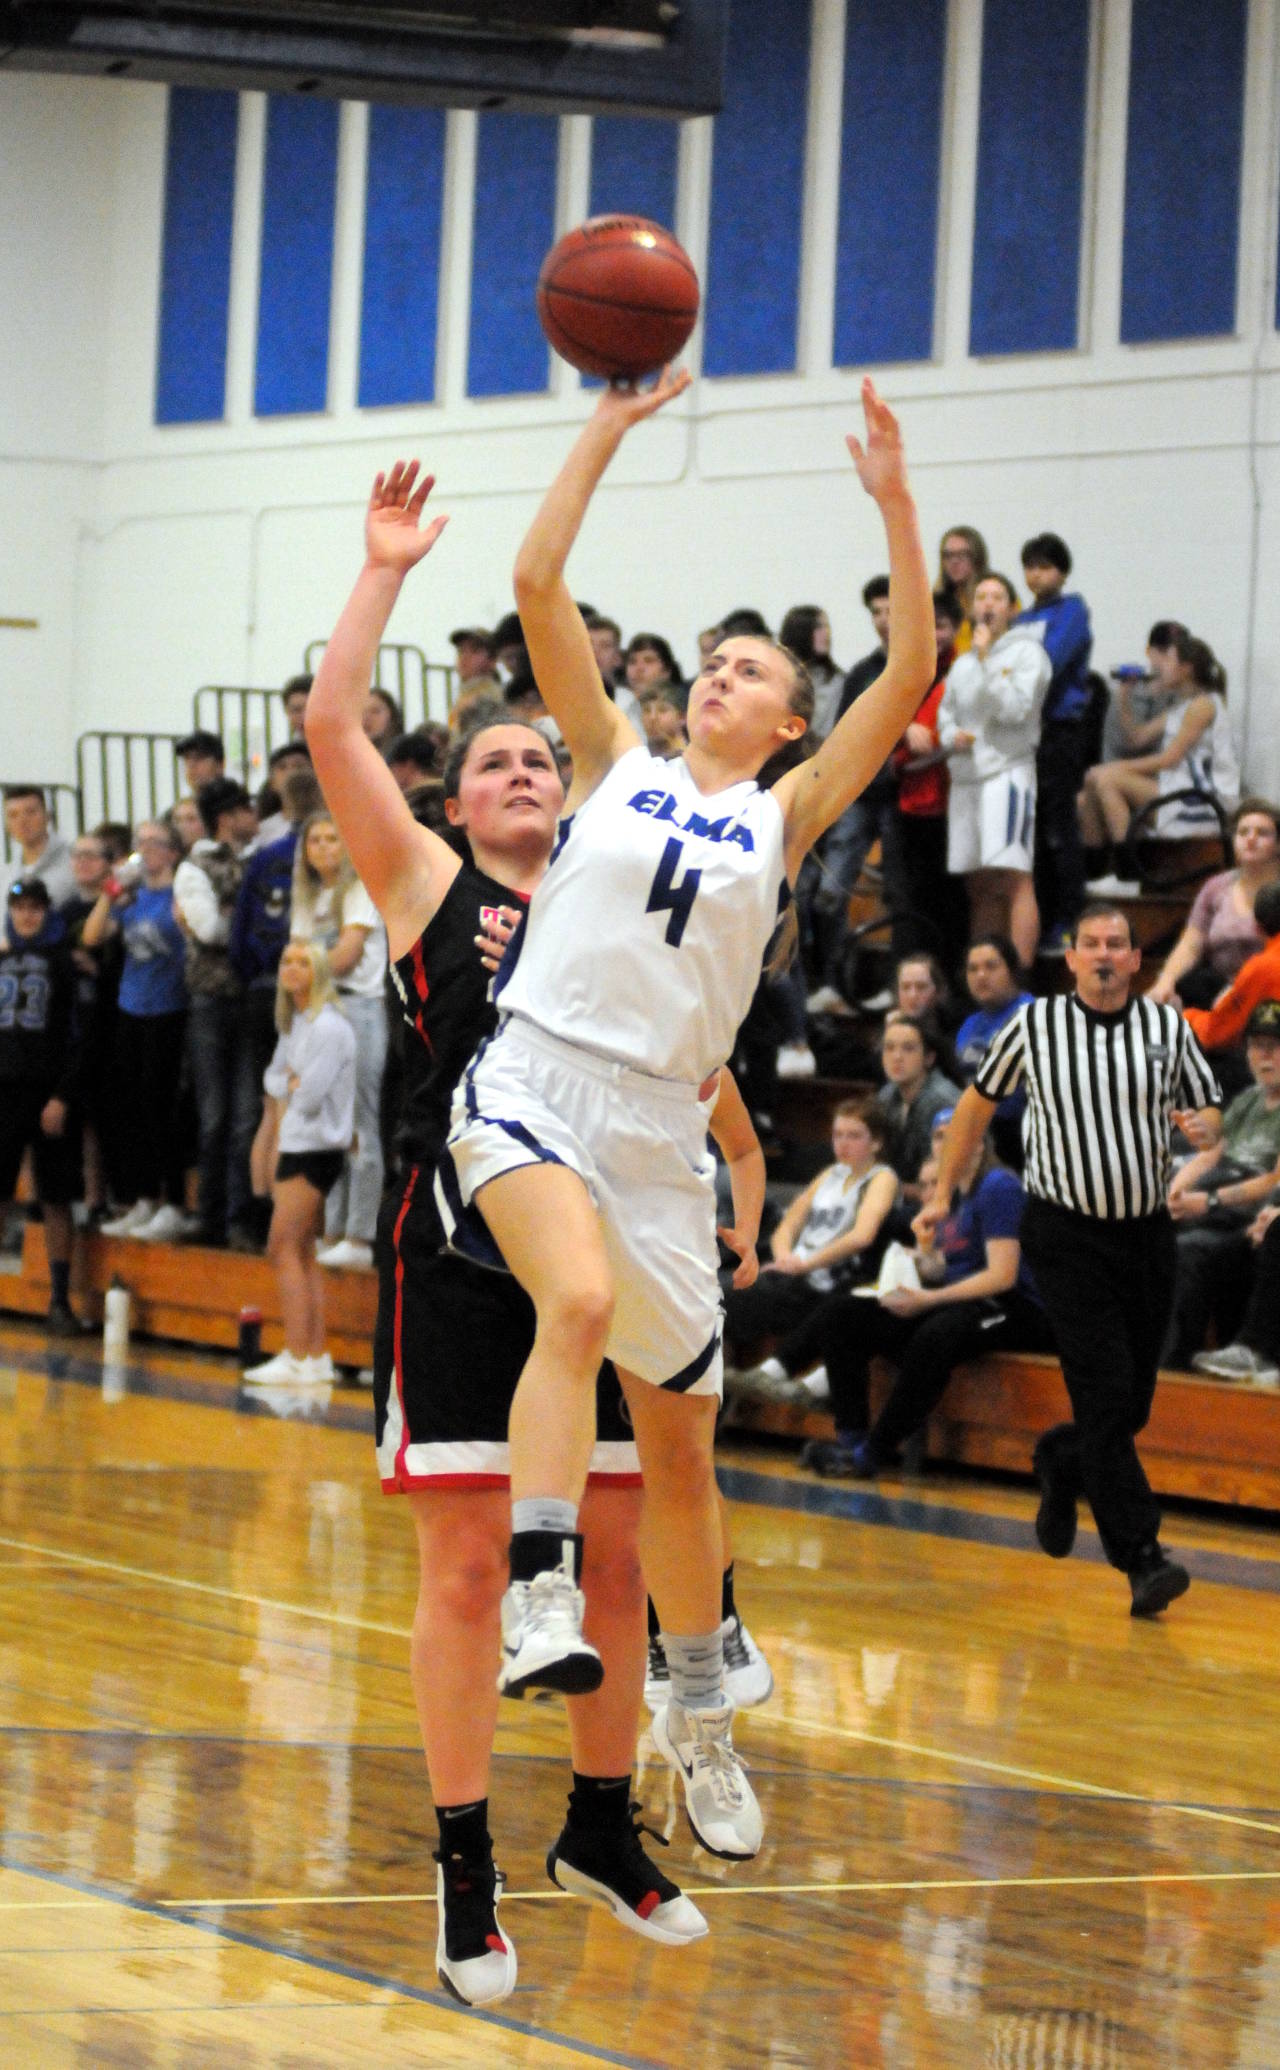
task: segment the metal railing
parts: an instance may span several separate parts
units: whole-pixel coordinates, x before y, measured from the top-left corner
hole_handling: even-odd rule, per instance
[[[396,699],[404,716],[406,730],[412,730],[428,720],[446,722],[457,693],[457,679],[453,667],[429,662],[424,652],[417,645],[384,643],[379,649],[373,687],[385,690]],[[321,639],[310,642],[305,651],[304,668],[314,674],[328,641]]]
[[[106,819],[124,821],[132,828],[142,819],[159,817],[176,801],[181,788],[176,746],[182,735],[116,731],[82,733],[76,743],[76,771],[81,825],[93,826]]]
[[[84,826],[80,796],[75,786],[59,782],[40,782],[37,778],[31,787],[41,789],[44,794],[51,828],[65,835],[71,835],[82,831]],[[14,847],[6,827],[1,834],[3,859],[7,863],[13,859]]]
[[[217,733],[223,740],[228,774],[236,775],[253,792],[265,781],[270,753],[290,738],[289,724],[279,690],[223,685],[203,685],[196,691],[193,706],[195,727]]]

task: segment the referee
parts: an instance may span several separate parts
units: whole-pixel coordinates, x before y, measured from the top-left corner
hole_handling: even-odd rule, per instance
[[[974,1082],[963,1094],[944,1142],[934,1193],[915,1224],[922,1237],[948,1214],[954,1182],[1003,1099],[1023,1084],[1026,1091],[1023,1251],[1053,1328],[1074,1419],[1043,1434],[1032,1457],[1042,1496],[1036,1520],[1037,1539],[1051,1557],[1065,1558],[1075,1543],[1077,1499],[1083,1492],[1091,1506],[1106,1556],[1131,1582],[1133,1616],[1154,1616],[1189,1587],[1186,1569],[1167,1559],[1158,1542],[1160,1514],[1136,1451],[1135,1438],[1148,1421],[1174,1294],[1175,1235],[1167,1208],[1171,1124],[1178,1124],[1200,1148],[1218,1139],[1220,1090],[1195,1038],[1176,1010],[1129,994],[1142,960],[1123,911],[1098,902],[1085,907],[1066,958],[1075,980],[1074,994],[1034,1000],[1020,1009],[996,1036]]]

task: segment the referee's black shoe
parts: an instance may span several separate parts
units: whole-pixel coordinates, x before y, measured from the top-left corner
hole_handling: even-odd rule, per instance
[[[1190,1587],[1190,1576],[1182,1565],[1168,1559],[1159,1545],[1154,1543],[1142,1550],[1128,1574],[1132,1594],[1131,1617],[1152,1617],[1161,1612]]]
[[[1049,1556],[1056,1559],[1066,1558],[1073,1549],[1077,1530],[1077,1501],[1075,1495],[1054,1476],[1051,1460],[1041,1441],[1033,1451],[1033,1468],[1042,1494],[1034,1525],[1037,1542]]]

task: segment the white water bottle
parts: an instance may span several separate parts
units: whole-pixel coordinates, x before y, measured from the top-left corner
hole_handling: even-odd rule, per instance
[[[112,1281],[105,1295],[103,1343],[104,1358],[118,1364],[126,1359],[129,1347],[130,1311],[130,1294],[117,1275]]]

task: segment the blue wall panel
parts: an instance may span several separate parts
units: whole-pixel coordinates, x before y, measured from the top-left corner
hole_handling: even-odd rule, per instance
[[[358,398],[361,407],[432,400],[435,392],[435,358],[442,235],[445,115],[440,109],[374,105],[369,118]]]
[[[1235,329],[1247,0],[1133,0],[1133,15],[1125,199],[1121,339],[1127,343],[1225,334]]]
[[[745,375],[792,371],[796,364],[810,36],[810,0],[731,0],[724,105],[714,129],[703,368],[710,375]]]
[[[336,102],[274,95],[268,101],[265,156],[255,396],[255,412],[261,416],[322,411],[326,408],[336,188],[339,108]]]
[[[637,213],[674,230],[676,214],[678,126],[673,122],[635,117],[599,116],[593,121],[589,214]]]
[[[481,113],[477,133],[472,275],[467,388],[472,396],[541,392],[548,386],[549,350],[536,317],[535,288],[541,262],[554,239],[559,124],[555,116],[509,112]]]
[[[839,366],[928,359],[932,355],[942,114],[946,47],[946,0],[913,0],[909,9],[898,0],[849,0],[844,76],[833,356]]]
[[[1025,353],[1075,347],[1077,334],[1089,42],[1089,0],[985,0],[970,339],[973,354]]]
[[[218,420],[224,415],[238,106],[237,94],[175,87],[169,92],[155,405],[157,424]]]

